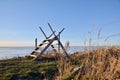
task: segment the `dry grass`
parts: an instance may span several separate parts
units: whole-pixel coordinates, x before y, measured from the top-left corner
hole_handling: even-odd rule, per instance
[[[60,62],[59,71],[60,72],[59,79],[56,80],[72,80],[70,79],[77,80],[92,80],[90,79],[95,80],[93,79],[98,80],[104,79],[111,80],[120,79],[120,47],[116,46],[118,47],[103,47],[95,50],[89,51],[78,52],[71,55],[71,56],[73,60],[71,62],[70,59],[67,63],[67,60],[63,60],[63,58]],[[77,65],[76,63],[77,61]]]
[[[120,59],[120,47],[114,47],[106,48],[107,47],[99,49],[93,51],[89,53],[91,55],[85,60],[88,60],[88,62],[85,62],[85,66],[86,68],[85,73],[85,77],[96,79],[107,79],[111,80],[115,79],[120,78],[120,67],[119,69],[120,65],[120,61],[119,63]]]

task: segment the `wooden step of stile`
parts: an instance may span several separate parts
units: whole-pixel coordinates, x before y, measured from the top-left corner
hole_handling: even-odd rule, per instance
[[[55,46],[59,44],[58,43],[54,44],[51,45]]]
[[[45,43],[41,43],[44,44],[50,44],[47,42],[43,42]]]
[[[44,40],[48,41],[53,40],[49,38]]]
[[[36,50],[32,51],[34,52],[33,55],[37,55],[42,51]]]

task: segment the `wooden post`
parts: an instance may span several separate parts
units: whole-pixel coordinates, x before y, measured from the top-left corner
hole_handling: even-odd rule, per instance
[[[35,38],[35,50],[37,47],[37,38]]]
[[[60,53],[60,44],[58,40],[58,53]],[[60,41],[60,32],[58,38]]]

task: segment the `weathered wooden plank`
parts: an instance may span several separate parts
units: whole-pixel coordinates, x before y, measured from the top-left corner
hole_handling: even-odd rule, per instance
[[[46,39],[47,37],[45,33],[41,27],[39,27],[39,28],[45,37]]]

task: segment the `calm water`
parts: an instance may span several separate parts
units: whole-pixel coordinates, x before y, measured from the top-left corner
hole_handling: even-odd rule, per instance
[[[34,49],[34,47],[0,47],[0,59],[3,59],[15,57],[29,55]],[[66,51],[69,53],[83,50],[85,48],[81,46],[72,46]]]

